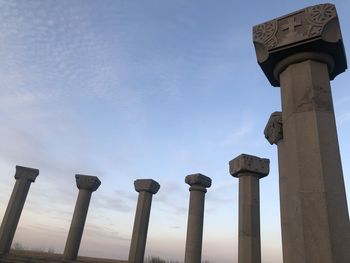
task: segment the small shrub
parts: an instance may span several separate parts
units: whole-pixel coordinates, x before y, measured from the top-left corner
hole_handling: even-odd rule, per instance
[[[18,242],[14,242],[13,246],[12,246],[14,250],[24,250],[24,246],[20,243]]]
[[[177,261],[171,261],[162,259],[159,257],[154,256],[150,256],[146,258],[144,262],[145,263],[180,263]]]

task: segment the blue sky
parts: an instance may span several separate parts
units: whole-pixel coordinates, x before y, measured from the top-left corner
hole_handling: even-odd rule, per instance
[[[199,172],[212,178],[213,184],[206,195],[206,204],[203,247],[203,258],[219,263],[237,262],[238,193],[237,180],[228,174],[228,161],[240,154],[245,153],[271,159],[271,171],[269,176],[261,180],[261,209],[262,259],[264,263],[281,263],[281,247],[279,209],[277,149],[264,139],[263,130],[271,113],[280,109],[280,89],[271,87],[257,63],[252,42],[252,26],[310,5],[319,4],[317,1],[182,1],[149,0],[145,1],[67,1],[10,1],[0,0],[0,141],[0,218],[2,218],[14,184],[15,164],[41,169],[39,176],[31,187],[15,238],[27,248],[54,248],[58,253],[63,251],[78,191],[73,177],[77,173],[96,175],[102,180],[102,186],[93,194],[80,251],[80,255],[126,259],[132,231],[137,194],[133,187],[133,180],[140,178],[153,178],[161,184],[160,191],[154,196],[146,250],[147,255],[156,255],[171,259],[183,259],[185,243],[189,192],[184,180],[186,175]],[[349,71],[331,81],[345,181],[349,194],[350,118]],[[350,53],[350,20],[348,13],[350,1],[334,1],[340,19],[346,52]]]

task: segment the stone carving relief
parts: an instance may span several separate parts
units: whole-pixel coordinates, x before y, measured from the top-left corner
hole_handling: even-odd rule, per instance
[[[264,130],[264,134],[266,139],[268,140],[270,144],[277,144],[282,138],[283,140],[283,132],[282,113],[280,112],[276,112],[272,113],[266,126]]]
[[[309,39],[321,35],[324,27],[328,23],[333,19],[337,17],[335,6],[331,4],[322,4],[303,9],[286,16],[281,17],[256,26],[253,29],[253,38],[254,42],[262,43],[269,50],[300,41]]]

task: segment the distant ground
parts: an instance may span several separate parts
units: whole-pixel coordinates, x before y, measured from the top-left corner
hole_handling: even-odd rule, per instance
[[[12,250],[8,255],[4,255],[0,256],[0,262],[3,263],[57,263],[68,262],[91,263],[127,263],[127,261],[117,260],[106,259],[86,257],[78,257],[76,261],[63,261],[62,254],[58,254],[42,252],[27,251],[21,250]]]

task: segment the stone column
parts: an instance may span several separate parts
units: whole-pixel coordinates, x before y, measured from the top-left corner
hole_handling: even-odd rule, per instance
[[[160,187],[159,183],[151,179],[139,179],[134,181],[134,186],[136,191],[139,192],[137,207],[135,217],[133,230],[130,248],[128,262],[131,263],[139,263],[144,262],[144,258],[147,236],[150,215],[152,200],[152,196],[157,193]]]
[[[294,215],[288,215],[287,212],[292,212],[287,209],[288,205],[288,192],[289,190],[287,181],[290,180],[291,177],[287,175],[289,170],[287,167],[288,163],[286,157],[285,145],[283,138],[283,129],[282,114],[283,113],[279,112],[272,113],[264,130],[265,137],[271,145],[276,144],[278,151],[279,177],[280,204],[281,228],[282,235],[283,253],[283,262],[288,262],[288,258],[290,258],[294,252],[291,246],[292,242],[291,238],[292,236],[289,230],[290,221]]]
[[[102,182],[95,176],[82,175],[78,174],[74,177],[76,177],[76,182],[79,192],[74,211],[72,220],[65,247],[63,256],[65,260],[76,260],[78,253],[83,233],[85,223],[88,211],[90,201],[92,193],[98,189]]]
[[[201,174],[192,174],[185,177],[185,182],[190,185],[189,192],[190,190],[189,212],[187,230],[186,246],[185,255],[185,263],[201,263],[202,245],[203,229],[204,213],[205,193],[208,191],[205,189],[210,187],[212,182],[211,178]]]
[[[20,166],[16,166],[16,171],[15,176],[16,182],[8,204],[2,223],[0,229],[0,254],[4,254],[10,251],[11,246],[16,230],[25,202],[31,183],[34,182],[39,173],[38,169],[29,168]]]
[[[229,162],[230,174],[235,177],[239,178],[239,226],[238,259],[238,263],[261,263],[260,223],[260,214],[259,179],[268,175],[269,171],[269,159],[263,159],[250,155],[242,154]]]
[[[287,174],[288,179],[281,189],[285,189],[285,207],[288,224],[282,225],[284,234],[288,232],[290,243],[284,243],[292,252],[285,259],[284,263],[307,263],[311,262],[326,263],[345,263],[350,261],[350,237],[349,218],[333,107],[330,85],[330,81],[347,68],[344,48],[335,6],[330,4],[324,4],[306,8],[268,22],[253,27],[253,36],[259,64],[272,85],[281,87],[283,130],[283,136]]]

